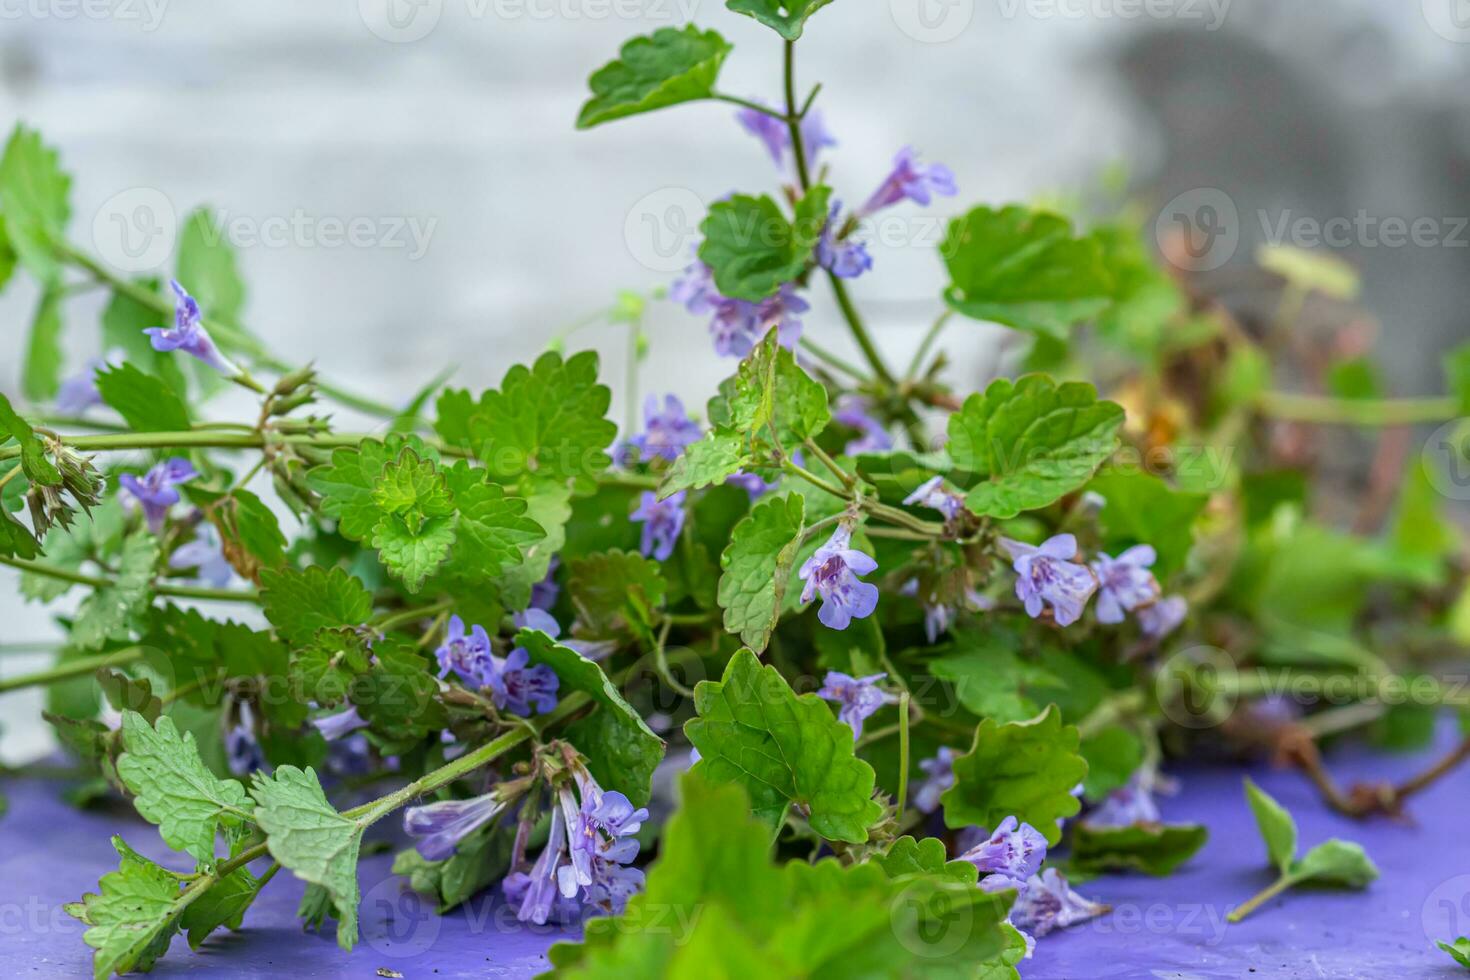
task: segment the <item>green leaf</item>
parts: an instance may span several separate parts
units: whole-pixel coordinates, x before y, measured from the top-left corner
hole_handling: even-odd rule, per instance
[[[134,430],[141,432],[169,432],[186,431],[192,428],[188,410],[175,389],[157,377],[145,373],[128,362],[118,367],[99,370],[96,375],[97,388],[104,402],[118,412]]]
[[[770,27],[788,41],[796,41],[801,37],[807,19],[818,10],[829,4],[833,0],[727,0],[726,5],[730,10],[753,18]]]
[[[20,448],[23,472],[31,482],[51,486],[59,486],[62,481],[61,474],[48,458],[44,444],[27,422],[16,413],[10,402],[4,395],[0,393],[0,436],[6,435],[16,440]]]
[[[242,576],[258,582],[262,569],[279,568],[285,563],[288,540],[281,530],[274,512],[255,494],[241,487],[209,504],[207,514],[220,533],[224,555]]]
[[[0,214],[0,291],[2,291],[12,276],[17,265],[18,259],[6,233],[5,225],[2,214]]]
[[[357,863],[365,822],[352,820],[337,812],[328,802],[312,769],[301,770],[293,766],[280,766],[271,777],[257,771],[251,792],[257,802],[256,821],[267,836],[268,851],[278,862],[302,880],[325,887],[340,915],[336,939],[342,948],[350,951],[357,941],[359,893]]]
[[[1114,283],[1112,303],[1096,320],[1099,336],[1114,347],[1142,358],[1153,358],[1167,343],[1177,340],[1178,332],[1170,333],[1171,322],[1188,308],[1182,289],[1146,248],[1141,235],[1133,227],[1107,226],[1094,230],[1092,236],[1102,249],[1104,263]]]
[[[680,784],[681,807],[670,820],[643,894],[633,897],[622,917],[589,919],[581,944],[559,943],[547,954],[558,976],[589,978],[659,977],[952,977],[984,975],[1015,978],[1008,966],[1024,954],[1024,943],[1003,920],[1013,893],[993,895],[941,875],[914,873],[892,877],[876,862],[844,867],[829,859],[812,866],[801,860],[777,866],[769,852],[769,828],[751,819],[744,795],[737,786],[712,784],[691,773]]]
[[[1111,402],[1098,400],[1091,384],[1070,381],[1059,386],[1043,375],[1028,375],[1014,382],[1003,378],[992,383],[983,394],[973,394],[949,420],[949,452],[957,468],[973,473],[980,481],[969,490],[966,500],[970,510],[979,515],[1010,519],[1025,511],[1043,508],[1084,485],[1117,448],[1116,434],[1125,419],[1122,408]]]
[[[892,879],[906,875],[923,874],[939,875],[967,885],[974,886],[978,883],[979,872],[977,866],[968,861],[948,859],[944,841],[934,836],[917,840],[910,836],[904,836],[894,841],[886,853],[874,859]]]
[[[1061,216],[1014,206],[999,211],[982,206],[953,221],[941,249],[952,281],[944,296],[951,308],[969,317],[1065,340],[1071,327],[1107,309],[1115,287],[1104,265],[1101,246],[1090,237],[1074,238],[1070,223]]]
[[[684,103],[710,98],[724,60],[732,48],[717,32],[700,30],[691,24],[682,29],[663,28],[650,35],[633,38],[621,47],[619,58],[598,69],[588,81],[593,96],[582,106],[577,123],[577,129],[588,129],[603,123]]]
[[[251,804],[243,786],[236,781],[218,779],[203,765],[192,734],[180,734],[171,718],[163,716],[154,727],[135,711],[123,715],[122,729],[125,753],[117,762],[118,775],[135,795],[135,806],[141,816],[158,826],[162,837],[173,849],[185,851],[201,862],[213,862],[216,833],[250,818]]]
[[[940,657],[930,662],[929,671],[935,677],[950,682],[960,703],[975,715],[1002,723],[1019,722],[1036,716],[1040,708],[1022,692],[1027,670],[1005,637],[967,629],[958,634]]]
[[[1460,937],[1452,944],[1441,941],[1437,943],[1438,948],[1450,956],[1460,965],[1470,970],[1470,938]]]
[[[64,296],[59,287],[52,287],[43,292],[32,320],[22,376],[22,387],[27,397],[35,402],[48,402],[55,398],[58,391],[65,359],[61,344],[63,328],[62,312]]]
[[[1001,725],[987,718],[978,725],[972,750],[954,761],[955,784],[941,796],[946,825],[953,828],[975,825],[995,827],[1009,815],[1033,826],[1044,835],[1051,846],[1061,839],[1060,821],[1078,814],[1081,803],[1071,794],[1074,787],[1086,777],[1087,765],[1078,752],[1080,739],[1076,727],[1063,725],[1060,711],[1054,705],[1032,720]]]
[[[1256,249],[1255,260],[1260,267],[1281,277],[1293,287],[1304,292],[1319,292],[1326,296],[1343,301],[1353,301],[1361,290],[1358,272],[1347,262],[1325,250],[1316,251],[1285,244],[1262,244]]]
[[[149,724],[154,723],[162,712],[162,702],[153,692],[151,681],[146,677],[132,678],[115,668],[100,667],[94,675],[103,694],[113,709],[122,712],[136,712]]]
[[[185,221],[180,233],[177,249],[177,279],[198,302],[206,319],[225,323],[237,327],[245,303],[245,286],[232,245],[208,209],[200,208],[191,213]]]
[[[307,475],[308,486],[322,498],[321,509],[326,515],[337,519],[339,532],[350,540],[362,542],[370,539],[382,513],[374,497],[376,485],[391,460],[398,456],[404,442],[391,436],[387,443],[367,439],[354,448],[339,448],[333,451],[330,463],[312,469]]]
[[[1458,403],[1457,412],[1463,416],[1470,416],[1470,342],[1444,355],[1443,365],[1450,394],[1456,398]]]
[[[710,267],[721,295],[757,303],[775,294],[783,284],[798,279],[806,270],[827,218],[831,189],[821,185],[811,190],[798,207],[795,224],[787,219],[778,204],[770,196],[752,197],[740,194],[712,205],[700,228],[704,238],[699,248],[699,258]]]
[[[486,481],[486,473],[462,461],[443,471],[459,515],[453,549],[455,574],[473,582],[490,582],[523,562],[529,552],[546,540],[547,532],[529,511],[528,501],[506,495],[501,488]],[[537,581],[546,574],[543,566]]]
[[[1134,869],[1156,877],[1167,876],[1199,851],[1208,840],[1208,830],[1202,825],[1136,825],[1124,828],[1094,828],[1084,821],[1074,827],[1070,863],[1076,870],[1089,874]]]
[[[721,556],[721,572],[717,600],[724,611],[724,628],[757,652],[764,651],[779,619],[792,567],[802,540],[804,525],[804,501],[799,495],[770,496],[756,505],[748,516],[735,525],[729,544]]]
[[[244,914],[259,894],[264,882],[256,877],[245,867],[240,867],[212,885],[184,911],[180,924],[186,932],[191,949],[197,950],[206,938],[217,929],[224,927],[238,931],[243,923]]]
[[[338,706],[347,696],[357,678],[370,670],[372,653],[360,631],[349,628],[336,629],[320,629],[306,646],[293,652],[291,659],[291,675],[294,687],[305,698],[326,707]]]
[[[829,839],[860,843],[868,840],[867,829],[881,817],[882,807],[872,799],[875,777],[872,767],[855,756],[851,729],[837,719],[830,706],[812,694],[797,696],[774,666],[761,666],[753,652],[743,649],[730,660],[721,682],[703,681],[696,686],[696,718],[686,723],[685,733],[702,755],[694,770],[716,781],[740,783],[750,795],[755,813],[774,828],[779,826],[790,804],[802,806],[813,829]]]
[[[525,480],[571,486],[578,494],[596,492],[596,476],[612,464],[606,451],[617,435],[617,426],[605,417],[610,403],[610,390],[597,382],[598,358],[594,352],[582,352],[564,361],[557,352],[544,353],[531,369],[518,365],[508,371],[499,390],[484,391],[477,404],[463,390],[447,390],[438,401],[437,431],[447,442],[470,450],[484,463],[493,481],[510,484]]]
[[[17,124],[0,159],[0,214],[4,214],[6,235],[10,245],[22,265],[44,284],[54,284],[60,281],[62,266],[55,253],[55,246],[63,242],[70,213],[69,199],[71,180],[61,169],[57,153],[43,144],[39,132]]]
[[[342,569],[314,567],[301,571],[263,571],[261,599],[266,617],[292,646],[304,646],[320,629],[358,626],[364,624],[372,614],[372,596],[361,582]]]
[[[1260,789],[1251,779],[1245,778],[1245,785],[1248,801],[1267,849],[1269,862],[1284,874],[1288,873],[1295,859],[1298,832],[1296,824],[1290,813],[1273,798]]]
[[[452,513],[449,517],[430,518],[416,529],[402,519],[386,515],[376,524],[371,544],[379,551],[379,557],[390,572],[401,579],[409,592],[417,593],[428,576],[434,573],[447,558],[455,539],[456,522]]]
[[[1314,847],[1299,861],[1293,863],[1288,873],[1293,884],[1308,883],[1361,889],[1379,877],[1380,871],[1358,844],[1334,838]]]
[[[4,511],[0,511],[0,556],[9,557],[16,557],[27,560],[35,559],[41,554],[36,540],[29,529],[17,521]]]
[[[592,637],[609,637],[628,629],[652,645],[656,614],[666,603],[668,587],[658,563],[639,554],[614,550],[595,554],[569,562],[568,590],[579,619]]]
[[[659,499],[666,499],[681,491],[721,485],[730,477],[744,470],[751,462],[746,450],[746,438],[739,433],[714,429],[699,441],[687,447],[674,463],[658,489]]]
[[[1090,801],[1099,801],[1109,793],[1124,786],[1143,762],[1144,748],[1141,740],[1134,730],[1118,725],[1104,728],[1083,740],[1080,746],[1080,752],[1089,767],[1084,786],[1084,795]]]
[[[637,806],[645,805],[650,797],[652,774],[666,751],[664,742],[650,729],[607,677],[600,666],[538,631],[521,629],[516,638],[516,645],[527,650],[531,664],[548,664],[562,682],[559,693],[562,698],[574,690],[588,695],[598,706],[593,714],[576,722],[565,730],[566,738],[587,756],[589,768],[600,784],[624,793]]]
[[[773,435],[783,449],[787,449],[821,433],[831,420],[826,388],[807,374],[797,363],[792,352],[780,346],[777,332],[772,330],[740,365],[732,384],[721,385],[726,397],[713,399],[709,406],[711,421],[724,430],[736,430],[753,441],[769,441]]]
[[[1098,518],[1104,537],[1104,549],[1115,556],[1133,545],[1151,544],[1159,557],[1153,569],[1161,581],[1182,568],[1193,545],[1193,525],[1210,500],[1207,494],[1177,491],[1151,473],[1104,469],[1089,485],[1089,489],[1103,497],[1106,502]]]
[[[83,936],[84,943],[95,949],[93,973],[95,980],[104,980],[115,973],[147,972],[167,950],[178,924],[178,915],[182,908],[180,880],[166,870],[133,851],[120,837],[114,836],[112,842],[120,857],[119,869],[103,876],[99,883],[99,893],[87,893],[80,902],[66,906],[66,911],[89,927]]]
[[[448,717],[438,698],[439,685],[432,672],[427,654],[419,650],[411,640],[398,635],[392,635],[374,642],[372,668],[353,685],[350,695],[363,718],[369,722],[371,731],[408,750],[431,733],[440,731],[448,725]]]
[[[99,650],[108,639],[128,627],[132,620],[146,609],[151,599],[151,588],[159,558],[158,540],[140,530],[129,536],[123,545],[113,585],[97,590],[83,602],[72,627],[71,646],[79,650]]]

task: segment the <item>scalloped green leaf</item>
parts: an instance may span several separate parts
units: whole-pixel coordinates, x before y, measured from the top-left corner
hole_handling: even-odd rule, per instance
[[[718,601],[724,612],[724,626],[727,631],[739,635],[744,643],[757,653],[764,650],[778,622],[791,570],[801,544],[804,525],[804,502],[802,496],[794,495],[768,497],[759,503],[735,527],[729,544],[721,556],[721,575],[718,588]]]
[[[730,10],[753,18],[771,28],[787,41],[795,41],[801,38],[806,22],[810,16],[829,4],[833,0],[727,0],[726,5]]]
[[[93,980],[105,980],[115,973],[147,972],[169,947],[185,903],[180,880],[165,869],[136,853],[117,835],[111,841],[120,858],[119,870],[103,875],[99,882],[99,892],[85,894],[81,901],[65,906],[68,913],[88,926],[82,940],[95,950],[93,965]]]
[[[266,571],[262,573],[262,603],[266,617],[291,646],[302,646],[309,642],[318,630],[360,626],[372,615],[372,596],[360,581],[341,568],[312,567],[304,570]]]
[[[875,780],[873,768],[855,756],[852,730],[837,719],[830,706],[812,694],[797,696],[775,667],[761,665],[752,651],[743,649],[731,659],[721,681],[702,681],[695,690],[697,717],[686,724],[685,733],[702,755],[694,770],[716,781],[739,783],[750,795],[754,812],[769,825],[777,828],[791,804],[803,808],[813,829],[829,839],[858,843],[868,840],[867,830],[881,817],[882,807],[872,798]]]
[[[782,285],[794,281],[805,272],[828,216],[831,189],[821,185],[810,190],[797,207],[795,220],[789,220],[775,200],[765,195],[758,198],[740,194],[713,204],[700,227],[704,238],[699,248],[699,258],[709,266],[721,295],[757,303],[775,294]]]
[[[588,79],[592,97],[582,106],[577,123],[577,129],[588,129],[607,122],[687,102],[710,99],[722,65],[732,48],[717,32],[700,30],[691,24],[682,29],[663,28],[650,35],[633,38],[623,45],[618,58],[599,69]]]
[[[1111,871],[1136,870],[1158,877],[1168,876],[1198,852],[1208,840],[1208,829],[1198,824],[1164,825],[1137,825],[1119,828],[1095,828],[1082,821],[1073,830],[1070,863],[1073,868],[1089,874],[1099,874]]]

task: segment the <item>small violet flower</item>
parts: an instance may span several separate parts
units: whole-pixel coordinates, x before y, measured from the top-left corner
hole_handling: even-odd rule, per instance
[[[198,524],[194,539],[176,548],[169,558],[169,566],[174,569],[196,569],[198,584],[217,589],[227,587],[234,575],[234,568],[225,557],[216,527],[206,521]]]
[[[554,710],[558,700],[559,678],[551,667],[545,664],[529,666],[529,652],[523,648],[515,648],[503,662],[497,659],[487,679],[487,686],[491,689],[492,699],[497,707],[527,718],[538,712],[544,714]]]
[[[848,455],[884,452],[893,449],[893,440],[881,423],[870,415],[871,407],[867,400],[859,396],[843,395],[838,399],[833,417],[837,422],[860,433],[860,438],[848,442],[843,451]]]
[[[1138,545],[1125,551],[1115,559],[1102,552],[1090,566],[1098,579],[1097,619],[1101,623],[1113,625],[1123,622],[1127,613],[1156,600],[1160,593],[1159,584],[1149,569],[1157,559],[1155,549],[1148,545]]]
[[[743,472],[733,475],[725,480],[726,484],[745,490],[752,502],[775,489],[779,484],[775,482],[768,482],[757,473]]]
[[[1080,619],[1088,601],[1097,587],[1097,581],[1087,567],[1072,561],[1077,552],[1076,538],[1070,534],[1060,534],[1036,547],[1004,538],[1000,541],[1012,557],[1017,578],[1016,592],[1030,617],[1039,618],[1045,605],[1051,605],[1057,625],[1066,627]]]
[[[1110,907],[1092,902],[1072,890],[1066,878],[1054,868],[1048,868],[1044,873],[1030,877],[1010,913],[1010,920],[1015,927],[1033,936],[1041,937],[1058,928],[1064,928],[1106,913]]]
[[[712,304],[714,315],[709,327],[716,354],[724,357],[745,358],[772,329],[776,329],[780,345],[792,350],[800,339],[802,323],[798,315],[810,310],[809,304],[797,294],[791,284],[786,284],[774,295],[758,303],[722,298]]]
[[[681,491],[660,502],[655,492],[645,490],[640,499],[640,505],[631,516],[632,521],[643,523],[640,546],[641,553],[658,561],[667,561],[672,553],[685,522],[684,508],[686,493]]]
[[[1173,632],[1184,622],[1188,612],[1188,602],[1184,597],[1175,595],[1163,598],[1155,602],[1138,608],[1136,613],[1144,638],[1156,641],[1161,639]]]
[[[841,201],[834,203],[827,223],[824,228],[816,247],[816,256],[818,264],[840,278],[855,279],[873,268],[873,260],[867,249],[866,243],[854,240],[850,237],[841,237],[842,225],[839,220]]]
[[[824,685],[816,692],[819,697],[840,704],[838,718],[852,729],[855,739],[861,737],[864,721],[885,705],[897,702],[897,697],[877,687],[877,682],[885,680],[888,674],[882,673],[858,678],[836,671],[829,671],[824,678]]]
[[[265,770],[267,763],[255,733],[255,723],[253,710],[247,702],[239,702],[236,724],[226,732],[224,739],[227,766],[232,774],[242,778],[257,770]]]
[[[689,417],[680,399],[671,394],[665,396],[661,409],[657,397],[651,395],[647,398],[644,408],[645,431],[627,439],[627,446],[637,448],[639,459],[646,461],[659,458],[672,462],[678,458],[686,447],[702,437],[700,426]]]
[[[105,367],[120,363],[124,357],[120,351],[110,351],[107,356],[90,359],[81,371],[63,380],[60,384],[54,402],[55,409],[58,413],[68,415],[80,415],[90,408],[103,403],[96,381],[96,372]]]
[[[410,808],[405,812],[404,829],[408,835],[418,838],[416,849],[426,860],[435,861],[444,860],[454,855],[458,843],[471,833],[492,821],[504,811],[509,801],[502,793],[493,790],[484,795],[464,800],[449,800]]]
[[[928,206],[936,195],[953,196],[958,192],[954,175],[949,168],[938,164],[925,165],[921,163],[915,150],[907,146],[897,156],[891,173],[859,212],[859,217],[866,217],[908,199],[922,206]]]
[[[926,777],[916,790],[913,803],[924,813],[932,813],[941,807],[941,795],[956,784],[953,770],[954,750],[948,747],[940,747],[935,757],[931,759],[921,760],[918,764]]]
[[[154,350],[161,352],[180,350],[195,357],[219,371],[229,375],[238,375],[240,370],[219,351],[202,324],[202,314],[197,302],[177,281],[171,281],[170,285],[176,297],[175,326],[171,329],[163,327],[146,328],[143,332],[150,336]]]
[[[445,642],[435,651],[440,667],[439,677],[444,678],[452,671],[463,681],[482,686],[486,684],[494,669],[494,661],[488,634],[482,626],[474,625],[467,635],[464,621],[457,615],[453,615],[449,622]]]
[[[1161,822],[1161,814],[1153,795],[1154,779],[1141,769],[1134,773],[1127,784],[1109,794],[1104,800],[1082,820],[1089,827],[1110,829],[1131,827],[1138,824],[1156,824]]]
[[[958,858],[974,865],[987,880],[983,887],[992,891],[1024,887],[1025,882],[1038,872],[1047,852],[1046,838],[1031,825],[1019,822],[1015,816],[1006,817],[988,839],[967,851]]]
[[[877,569],[877,563],[871,556],[851,548],[851,529],[840,524],[830,538],[802,566],[797,575],[806,583],[800,600],[804,603],[810,603],[817,594],[824,600],[817,616],[824,626],[837,630],[845,630],[854,618],[866,618],[875,610],[879,596],[878,586],[860,580],[859,576],[869,574]]]
[[[956,519],[965,509],[965,496],[943,486],[943,476],[936,476],[925,483],[904,499],[903,503],[908,506],[923,506],[940,512],[947,521]]]
[[[560,562],[559,558],[553,557],[549,563],[547,574],[543,579],[532,586],[530,604],[532,608],[549,611],[555,606],[560,592],[560,588],[556,580],[556,575]]]
[[[782,119],[754,109],[745,109],[736,114],[737,121],[747,132],[761,141],[777,167],[784,166],[785,156],[791,145],[789,125]],[[821,110],[811,110],[803,119],[800,125],[801,138],[809,167],[815,165],[818,157],[823,149],[836,146],[837,142],[825,125]]]
[[[187,460],[182,458],[173,458],[152,467],[141,479],[132,474],[122,474],[119,478],[119,483],[132,497],[128,502],[142,507],[149,529],[156,534],[160,532],[168,516],[170,508],[181,500],[177,487],[196,478],[198,474]]]
[[[311,723],[326,741],[332,742],[343,738],[355,731],[368,726],[368,722],[360,716],[355,705],[349,705],[346,709],[332,714],[313,719]]]

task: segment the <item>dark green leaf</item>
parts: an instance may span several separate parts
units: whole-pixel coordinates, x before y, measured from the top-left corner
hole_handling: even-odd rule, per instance
[[[798,495],[770,496],[758,504],[735,528],[720,561],[722,570],[718,591],[718,601],[724,612],[724,627],[757,652],[764,651],[779,619],[792,567],[802,540],[804,502]]]
[[[740,194],[712,205],[700,229],[704,237],[698,256],[711,270],[721,295],[757,303],[775,294],[782,285],[796,280],[805,272],[826,220],[830,189],[819,185],[803,199],[794,223],[786,218],[779,205],[767,195],[757,198]]]
[[[1200,825],[1139,825],[1123,828],[1093,828],[1084,821],[1076,826],[1072,836],[1071,866],[1079,871],[1094,874],[1133,869],[1158,877],[1167,876],[1196,853],[1208,841],[1208,830]]]
[[[667,28],[630,40],[622,47],[619,57],[594,73],[588,81],[593,96],[582,107],[577,124],[578,129],[587,129],[606,122],[686,102],[708,99],[711,95],[722,65],[732,47],[717,33],[689,25],[681,30]]]
[[[147,374],[131,364],[126,363],[118,367],[99,370],[96,376],[98,390],[104,402],[118,412],[134,430],[141,432],[167,432],[188,431],[191,427],[188,410],[175,389],[155,376]]]
[[[802,35],[806,20],[817,11],[829,4],[833,0],[727,0],[726,5],[730,10],[747,15],[772,28],[783,38],[789,41],[797,41]]]
[[[0,436],[8,436],[16,440],[20,448],[23,471],[30,482],[56,487],[62,483],[62,476],[47,456],[44,443],[35,434],[31,426],[15,412],[10,402],[4,395],[0,393]]]
[[[31,324],[22,378],[23,391],[33,402],[48,402],[55,397],[59,388],[65,359],[61,342],[63,327],[62,311],[64,295],[58,286],[46,290],[41,296]]]
[[[1175,490],[1159,478],[1148,473],[1104,470],[1088,486],[1107,501],[1098,518],[1104,534],[1104,549],[1115,556],[1133,545],[1150,544],[1159,555],[1153,571],[1162,581],[1182,567],[1193,545],[1193,525],[1208,503],[1209,497],[1203,493],[1186,493]]]
[[[372,613],[372,597],[362,583],[340,568],[328,569],[313,567],[300,572],[293,570],[262,572],[263,593],[261,597],[266,617],[292,646],[305,645],[319,629],[364,625]]]

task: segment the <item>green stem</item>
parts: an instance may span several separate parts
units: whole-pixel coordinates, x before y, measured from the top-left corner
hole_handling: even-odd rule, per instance
[[[23,467],[21,464],[17,464],[12,468],[2,477],[0,477],[0,489],[2,489],[22,472]]]
[[[141,647],[130,647],[110,653],[67,661],[49,669],[0,680],[0,694],[35,686],[43,686],[93,674],[100,668],[125,665],[141,659],[146,651]]]
[[[871,376],[854,365],[823,347],[804,335],[799,341],[799,346],[827,365],[846,374],[861,384],[868,384],[872,381]]]
[[[42,576],[95,588],[110,588],[117,584],[110,578],[89,575],[28,560],[0,556],[0,564]],[[202,600],[253,603],[259,602],[257,593],[238,590],[216,589],[158,583],[154,587],[154,593],[164,596]]]
[[[809,169],[796,100],[794,63],[795,55],[795,42],[787,39],[784,43],[784,58],[783,67],[786,113],[784,118],[788,125],[799,181],[803,194],[810,190],[811,184]]]
[[[1227,920],[1232,923],[1238,923],[1257,909],[1266,902],[1284,892],[1294,884],[1294,880],[1289,876],[1283,876],[1274,883],[1247,901],[1230,912],[1227,916]]]
[[[953,311],[946,310],[937,318],[926,333],[907,370],[906,377],[909,381],[915,380],[919,375],[930,349],[953,315]]]
[[[424,607],[408,610],[385,616],[375,622],[378,631],[386,632],[400,626],[435,616],[452,608],[454,602],[446,599]]]
[[[1278,419],[1323,424],[1353,425],[1367,427],[1389,427],[1448,421],[1463,415],[1458,399],[1451,397],[1403,399],[1342,399],[1274,392],[1259,395],[1255,405],[1262,414]]]
[[[897,813],[902,815],[906,808],[910,757],[908,712],[911,694],[906,690],[900,693],[898,709],[899,715],[899,781],[897,801]]]
[[[722,93],[712,93],[709,97],[710,99],[736,105],[771,117],[784,122],[788,121],[788,117],[780,112],[752,101]]]
[[[854,476],[841,468],[836,461],[817,444],[814,439],[809,438],[805,441],[807,449],[827,468],[829,472],[841,482],[847,491],[851,492],[856,481]]]

